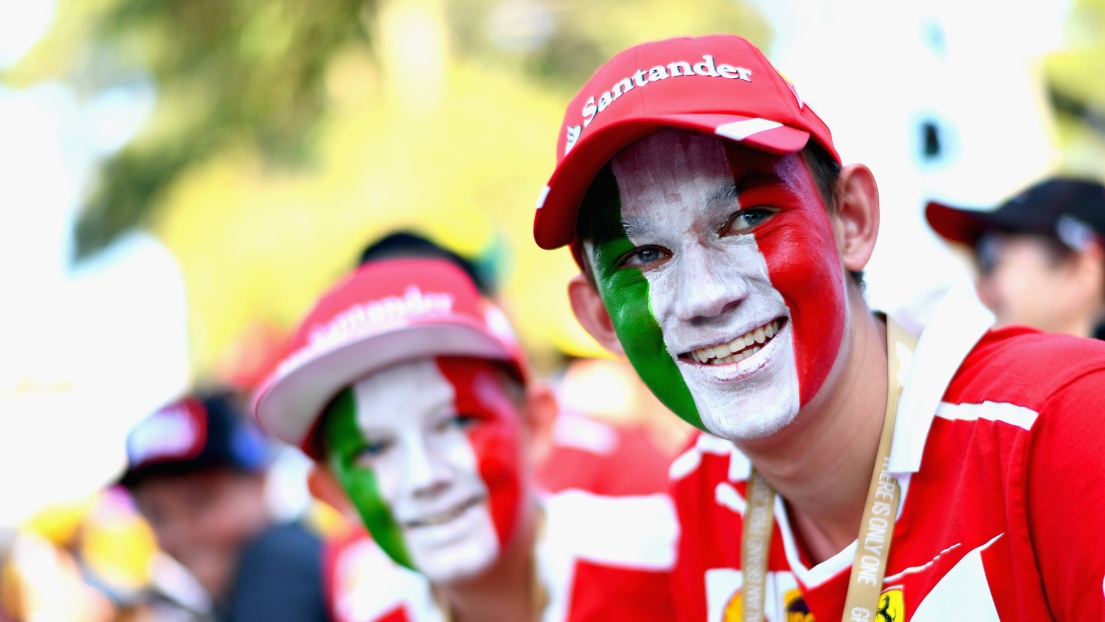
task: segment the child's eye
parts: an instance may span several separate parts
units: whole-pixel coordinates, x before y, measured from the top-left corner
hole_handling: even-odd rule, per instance
[[[355,458],[355,463],[360,466],[369,465],[388,451],[394,444],[390,441],[366,441],[363,447],[360,449]]]
[[[457,414],[443,420],[439,425],[439,429],[443,431],[447,429],[456,429],[461,431],[465,431],[477,424],[479,420],[477,416],[465,414]]]
[[[448,432],[454,430],[462,432],[466,432],[481,420],[473,414],[455,414],[442,420],[435,426],[435,430],[439,432]]]
[[[723,230],[722,234],[740,233],[751,229],[774,215],[775,211],[768,208],[758,207],[742,209],[734,214]]]

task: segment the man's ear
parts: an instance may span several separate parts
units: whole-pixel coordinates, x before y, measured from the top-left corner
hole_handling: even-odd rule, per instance
[[[523,420],[528,431],[529,459],[532,467],[539,465],[544,461],[552,447],[552,437],[554,424],[559,411],[559,406],[555,397],[549,386],[542,382],[532,381],[526,389],[523,415]]]
[[[1068,265],[1069,274],[1074,281],[1073,286],[1068,289],[1078,298],[1069,304],[1086,309],[1088,313],[1096,312],[1105,298],[1105,264],[1102,259],[1105,255],[1105,251],[1099,243],[1094,242],[1081,252],[1073,253]]]
[[[608,350],[620,356],[624,356],[624,351],[617,337],[609,315],[598,292],[582,273],[576,275],[569,281],[568,288],[569,297],[574,314],[581,325],[598,343]]]
[[[362,520],[343,488],[331,470],[324,464],[316,462],[312,467],[307,479],[308,489],[315,498],[331,506],[352,525],[362,525]]]
[[[880,222],[880,207],[878,189],[873,175],[869,168],[861,164],[851,164],[842,168],[838,181],[839,203],[835,214],[837,241],[845,269],[849,271],[861,271],[867,264],[874,250]]]

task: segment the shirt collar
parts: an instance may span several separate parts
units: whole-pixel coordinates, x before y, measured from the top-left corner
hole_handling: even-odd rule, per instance
[[[930,320],[921,333],[918,344],[907,369],[903,360],[903,371],[906,377],[898,408],[888,471],[895,474],[914,473],[920,469],[925,444],[937,407],[953,377],[965,358],[994,322],[994,316],[978,299],[973,284],[968,280],[962,280],[953,285],[937,306]]]

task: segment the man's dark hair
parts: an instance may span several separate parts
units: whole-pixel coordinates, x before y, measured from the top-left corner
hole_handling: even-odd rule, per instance
[[[840,195],[839,180],[842,167],[823,147],[811,139],[800,153],[807,166],[820,193],[822,200],[831,215],[840,207]],[[849,271],[849,276],[862,292],[865,288],[865,283],[863,271]]]
[[[612,237],[620,232],[608,231],[612,227],[621,227],[621,223],[616,221],[608,222],[592,217],[595,212],[603,206],[619,202],[619,189],[609,161],[599,172],[589,187],[581,203],[577,218],[576,230],[578,242],[573,247],[573,252],[577,253],[577,259],[584,270],[585,277],[594,285],[593,275],[582,247],[581,241]],[[811,139],[800,153],[812,175],[815,184],[828,211],[832,213],[839,208],[840,198],[838,183],[842,166],[822,147]],[[862,292],[865,287],[863,271],[849,271],[849,276]]]

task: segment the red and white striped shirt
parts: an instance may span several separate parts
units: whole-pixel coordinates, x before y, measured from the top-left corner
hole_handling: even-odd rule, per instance
[[[671,593],[670,573],[678,531],[673,508],[667,495],[604,497],[581,491],[566,491],[544,499],[545,521],[536,551],[538,575],[547,597],[541,622],[596,622],[623,621],[667,622],[676,618]],[[328,550],[326,576],[334,620],[338,622],[443,622],[445,618],[424,576],[394,563],[367,535],[340,544]]]
[[[957,291],[943,303],[923,334],[910,366],[896,421],[890,468],[902,484],[903,494],[886,573],[878,620],[926,622],[956,620],[1102,620],[1105,594],[1105,343],[1015,328],[987,331],[989,316],[971,297]],[[672,466],[673,495],[683,530],[674,577],[677,607],[683,620],[719,622],[740,619],[740,538],[749,461],[729,443],[703,434]],[[768,621],[841,621],[856,542],[821,564],[812,565],[796,543],[782,499],[777,499],[775,532],[770,554],[766,614]]]

